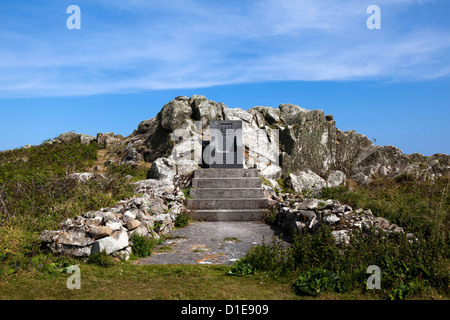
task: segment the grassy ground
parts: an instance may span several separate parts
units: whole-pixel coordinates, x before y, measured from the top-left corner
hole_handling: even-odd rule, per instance
[[[291,282],[285,279],[278,279],[262,274],[240,277],[225,275],[230,268],[226,266],[170,265],[162,266],[149,266],[133,265],[129,263],[120,263],[112,267],[105,268],[94,265],[80,264],[81,274],[81,290],[69,290],[66,285],[67,280],[71,274],[61,273],[57,274],[39,273],[30,273],[10,277],[5,281],[0,283],[0,299],[41,300],[97,300],[126,300],[130,299],[137,300],[145,299],[158,300],[287,300],[305,299],[309,297],[300,297],[294,293]],[[338,295],[329,293],[321,296],[320,299],[370,299],[375,298],[369,294],[363,296],[352,294]]]
[[[0,284],[0,298],[5,299],[269,299],[296,299],[295,295],[289,288],[289,284],[282,284],[273,279],[247,278],[226,276],[227,267],[219,266],[142,266],[127,264],[122,264],[109,268],[105,268],[81,263],[81,290],[68,290],[66,284],[69,274],[49,275],[37,274],[10,278],[7,283]]]

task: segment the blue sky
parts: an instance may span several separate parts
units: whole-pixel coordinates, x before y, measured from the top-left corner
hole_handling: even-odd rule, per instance
[[[142,0],[0,0],[0,150],[36,144],[70,130],[94,135],[98,132],[114,132],[129,136],[140,121],[154,117],[164,104],[179,95],[202,94],[229,107],[250,108],[257,105],[277,107],[280,103],[293,103],[309,109],[323,109],[326,114],[334,114],[338,129],[355,130],[376,141],[377,145],[395,145],[407,153],[450,153],[450,147],[447,120],[450,116],[450,0],[346,0],[340,1],[322,0],[250,0],[246,1]],[[370,30],[366,27],[367,7],[373,3],[381,8],[381,30]],[[75,4],[81,8],[81,30],[69,30],[66,25],[68,6]]]

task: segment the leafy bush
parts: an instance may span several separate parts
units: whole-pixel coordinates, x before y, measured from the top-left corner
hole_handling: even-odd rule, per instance
[[[293,283],[296,293],[300,295],[307,295],[316,296],[325,291],[334,291],[341,292],[341,285],[339,277],[333,272],[325,269],[313,269],[315,270],[302,272],[299,276],[297,280]]]
[[[185,197],[185,199],[193,199],[191,195],[190,194],[190,190],[194,187],[190,186],[188,187],[187,187],[184,189],[182,191]]]
[[[300,294],[316,295],[325,290],[329,290],[337,292],[356,292],[388,299],[402,299],[420,296],[429,292],[436,292],[440,294],[448,294],[450,279],[450,253],[448,249],[450,242],[450,234],[446,225],[441,223],[427,224],[425,220],[419,220],[416,226],[425,225],[425,232],[416,231],[414,240],[408,240],[405,234],[392,234],[388,236],[384,233],[373,230],[367,234],[357,230],[353,230],[349,245],[344,248],[338,247],[328,226],[323,225],[317,230],[311,233],[307,232],[298,233],[294,236],[290,248],[284,248],[274,242],[269,245],[265,244],[255,247],[243,258],[235,263],[230,272],[236,274],[244,275],[256,272],[266,272],[273,275],[287,277],[297,276],[293,282],[294,290]],[[368,277],[367,270],[369,265],[378,265],[381,270],[381,290],[367,290],[366,283]],[[361,202],[367,201],[363,192],[353,192]],[[350,193],[343,189],[336,192]],[[401,203],[392,205],[400,207]]]
[[[240,276],[249,275],[254,273],[254,269],[250,263],[245,261],[246,260],[238,260],[237,262],[232,265],[230,269],[226,274],[230,276]]]

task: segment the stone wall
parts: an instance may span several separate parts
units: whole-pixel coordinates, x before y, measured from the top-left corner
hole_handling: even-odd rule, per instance
[[[173,230],[175,218],[184,210],[184,196],[170,179],[162,181],[150,179],[135,183],[135,191],[142,194],[119,202],[115,206],[85,213],[72,219],[67,219],[62,222],[57,230],[46,230],[42,232],[39,238],[43,245],[56,254],[61,254],[83,259],[87,259],[92,253],[104,251],[111,256],[124,260],[128,260],[131,254],[132,236],[136,234],[150,238],[157,238]],[[185,182],[182,177],[178,177],[177,181]]]
[[[323,224],[329,226],[338,245],[349,243],[351,233],[355,230],[360,230],[367,234],[373,229],[376,232],[383,232],[387,235],[395,233],[405,234],[405,232],[401,227],[395,224],[391,223],[386,219],[382,217],[375,217],[370,209],[359,209],[355,210],[350,206],[331,199],[327,200],[323,200],[312,198],[305,199],[302,196],[289,194],[280,194],[277,196],[271,195],[270,197],[272,201],[272,205],[277,215],[277,224],[291,234],[304,231],[312,232],[317,229]],[[406,233],[407,239],[413,239],[414,235],[411,233]]]

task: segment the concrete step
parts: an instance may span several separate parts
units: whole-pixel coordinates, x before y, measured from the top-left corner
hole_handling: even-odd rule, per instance
[[[195,188],[261,188],[261,182],[260,178],[256,177],[247,177],[249,178],[239,177],[241,178],[235,177],[231,178],[227,177],[228,178],[192,178],[192,186]]]
[[[262,209],[242,209],[240,210],[199,210],[191,211],[191,218],[196,220],[211,221],[262,221],[268,210]]]
[[[193,210],[206,210],[237,209],[264,209],[268,207],[268,200],[265,198],[261,198],[257,199],[253,198],[237,198],[233,199],[187,199],[187,208]]]
[[[198,199],[224,199],[247,198],[263,198],[264,194],[262,188],[260,187],[258,188],[193,188],[190,190],[190,194],[193,198]]]
[[[194,178],[230,178],[234,177],[247,178],[254,177],[252,178],[258,177],[258,169],[225,169],[211,168],[206,169],[198,169],[194,171]]]

